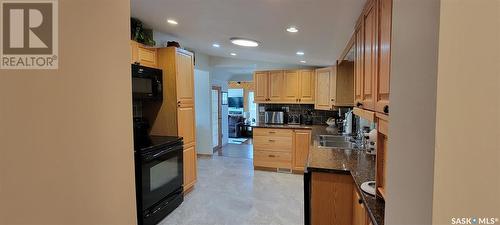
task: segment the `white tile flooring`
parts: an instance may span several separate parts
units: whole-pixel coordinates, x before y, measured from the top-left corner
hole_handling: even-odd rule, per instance
[[[186,196],[183,203],[159,224],[164,225],[174,224],[179,225],[212,225],[267,224],[286,225],[303,224],[304,211],[303,206],[303,176],[299,175],[253,170],[252,159],[221,156],[215,155],[211,158],[203,157],[198,159],[198,181],[193,191]]]

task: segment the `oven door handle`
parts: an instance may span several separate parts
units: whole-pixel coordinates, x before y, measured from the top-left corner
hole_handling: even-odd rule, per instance
[[[168,153],[173,152],[176,150],[182,150],[182,147],[171,147],[173,148],[169,148],[161,151],[155,154],[148,156],[147,155],[144,159],[147,161],[150,161],[157,158],[162,156]]]

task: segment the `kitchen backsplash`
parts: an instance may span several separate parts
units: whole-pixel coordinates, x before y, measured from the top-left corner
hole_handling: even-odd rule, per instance
[[[333,117],[339,113],[336,111],[314,110],[314,104],[258,104],[258,118],[259,122],[264,123],[264,112],[262,112],[262,106],[264,111],[285,111],[287,106],[289,113],[301,114],[301,115],[305,114],[307,110],[312,110],[313,118],[313,124],[323,125],[329,117]]]

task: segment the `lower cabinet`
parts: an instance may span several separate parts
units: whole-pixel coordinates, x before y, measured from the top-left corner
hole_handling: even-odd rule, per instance
[[[183,174],[184,192],[188,191],[193,187],[196,182],[197,178],[197,170],[196,172],[197,164],[197,156],[194,144],[190,146],[185,146],[183,152]]]
[[[312,225],[345,225],[352,224],[353,208],[352,196],[353,182],[351,175],[338,174],[334,173],[313,172],[311,178],[310,216],[311,216],[310,220]]]
[[[367,225],[371,224],[371,221],[367,212],[364,204],[356,188],[357,187],[354,187],[352,197],[353,195],[353,216],[352,225]]]
[[[253,135],[254,167],[259,167],[289,169],[303,174],[309,151],[311,140],[311,130],[303,129],[282,129],[260,128],[254,128]]]
[[[304,172],[305,166],[309,152],[309,150],[311,143],[311,130],[295,130],[294,133],[294,143],[293,166],[293,170],[299,172]]]

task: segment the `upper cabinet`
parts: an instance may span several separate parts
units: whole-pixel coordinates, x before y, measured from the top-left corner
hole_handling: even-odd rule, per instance
[[[148,47],[144,45],[134,41],[130,41],[131,53],[132,54],[131,61],[132,64],[139,64],[145,66],[156,68],[158,68],[158,58],[157,49],[152,47]]]
[[[254,101],[257,103],[283,103],[306,104],[314,104],[315,94],[314,90],[315,88],[315,75],[313,70],[276,70],[272,71],[257,71],[254,73],[255,93]]]
[[[375,1],[369,1],[367,6],[362,17],[362,22],[364,30],[364,49],[364,60],[363,64],[364,68],[364,74],[362,82],[363,83],[362,96],[362,105],[364,109],[374,110],[374,97],[375,99],[374,82],[376,77],[377,69],[377,6]]]
[[[255,90],[254,93],[254,101],[257,102],[261,103],[266,102],[268,101],[269,81],[268,76],[269,72],[265,71],[258,71],[254,73]]]
[[[368,0],[355,28],[354,33],[354,40],[355,55],[354,59],[355,89],[354,93],[355,105],[360,108],[385,114],[389,114],[390,76],[390,62],[392,11],[392,0]]]
[[[392,0],[379,0],[379,45],[378,49],[379,51],[379,69],[377,75],[375,79],[376,87],[376,93],[375,110],[382,113],[389,114],[389,104],[390,82],[390,75],[391,53],[391,40],[392,18]]]
[[[337,66],[318,69],[316,71],[316,92],[315,109],[322,110],[331,110],[337,107],[353,106],[354,102],[354,62],[344,61]]]

